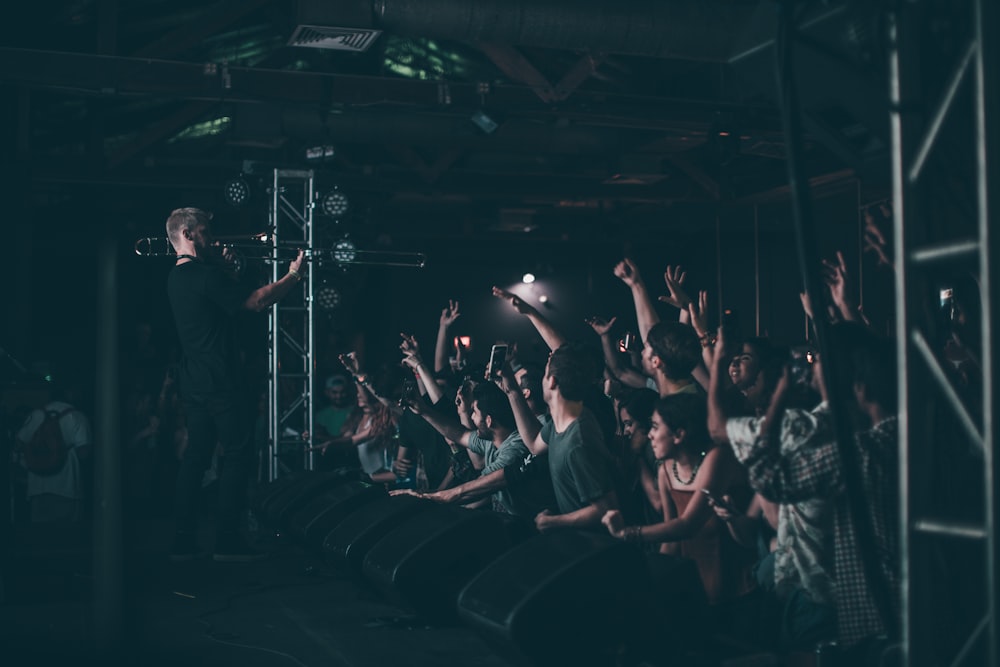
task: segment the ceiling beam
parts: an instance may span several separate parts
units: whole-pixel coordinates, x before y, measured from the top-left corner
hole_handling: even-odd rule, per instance
[[[511,45],[482,42],[477,45],[483,53],[503,72],[509,77],[514,80],[528,85],[543,102],[552,103],[557,99],[552,85],[522,53]]]
[[[143,58],[164,58],[177,55],[194,46],[262,6],[269,4],[275,0],[228,0],[217,3],[200,16],[197,21],[187,22],[156,40],[149,43],[134,52],[133,56]]]
[[[482,107],[483,94],[477,82],[437,82],[411,79],[237,67],[208,63],[196,63],[0,47],[0,82],[50,90],[63,90],[74,95],[166,97],[194,101],[239,101],[325,108],[334,106],[406,104],[430,110],[460,114]],[[708,112],[743,108],[737,103],[719,99],[683,99],[576,90],[572,104],[556,109],[541,105],[530,86],[491,86],[485,98],[491,110],[515,112],[521,116],[561,117],[578,123],[666,130],[705,124]]]
[[[120,147],[108,158],[108,167],[113,169],[160,141],[167,138],[180,130],[209,111],[216,104],[207,102],[192,102],[184,106],[139,134],[135,139]]]

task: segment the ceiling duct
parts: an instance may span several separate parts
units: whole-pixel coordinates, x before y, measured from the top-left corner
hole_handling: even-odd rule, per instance
[[[376,29],[399,35],[474,42],[490,42],[539,47],[725,63],[746,39],[747,26],[758,24],[751,20],[760,3],[743,0],[636,0],[632,2],[617,0],[450,0],[376,0],[341,2],[330,0],[299,0],[298,24],[316,29],[320,26]]]

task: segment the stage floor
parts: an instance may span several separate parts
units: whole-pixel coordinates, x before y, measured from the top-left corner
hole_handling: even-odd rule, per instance
[[[131,523],[127,529],[124,624],[125,649],[121,664],[190,667],[196,665],[239,665],[243,667],[382,667],[386,665],[507,667],[473,631],[462,626],[446,627],[425,625],[388,603],[361,578],[344,568],[324,563],[320,556],[282,540],[261,540],[271,558],[257,563],[216,563],[207,557],[185,564],[170,563],[166,556],[171,535],[169,521],[144,520]],[[18,539],[4,569],[4,603],[0,608],[0,662],[6,665],[94,665],[94,607],[89,542],[43,539]]]

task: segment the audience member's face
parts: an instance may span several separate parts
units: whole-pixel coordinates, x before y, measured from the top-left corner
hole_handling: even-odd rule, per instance
[[[471,421],[479,436],[485,438],[492,438],[492,433],[486,423],[486,419],[479,407],[478,401],[472,401]]]
[[[326,389],[326,394],[332,405],[339,408],[348,407],[350,399],[346,386],[339,385]]]
[[[623,433],[627,438],[631,439],[639,427],[632,418],[627,409],[623,407],[620,411],[620,416],[622,425]]]
[[[366,413],[371,411],[371,407],[367,393],[362,385],[357,385],[357,404]]]
[[[641,354],[641,364],[643,373],[649,376],[653,376],[655,373],[655,369],[653,361],[654,354],[650,345],[647,344],[643,346]]]
[[[664,422],[658,412],[654,412],[651,418],[651,424],[649,432],[649,437],[655,458],[661,460],[675,457],[678,449],[683,439]]]
[[[740,390],[744,390],[752,386],[755,382],[759,373],[759,362],[756,352],[752,346],[748,344],[744,344],[739,353],[734,356],[729,365],[729,374],[734,385]]]
[[[471,401],[467,400],[464,389],[460,388],[456,394],[455,403],[460,420],[463,425],[468,428],[476,428],[472,421],[472,410],[470,405]]]

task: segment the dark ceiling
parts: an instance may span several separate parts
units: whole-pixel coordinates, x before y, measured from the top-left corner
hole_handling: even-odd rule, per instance
[[[17,151],[28,163],[32,190],[41,197],[82,187],[113,187],[119,201],[147,202],[151,192],[219,193],[225,181],[243,172],[251,183],[275,167],[315,168],[320,189],[336,184],[351,197],[353,218],[393,234],[432,238],[460,234],[601,240],[594,231],[625,224],[652,229],[674,210],[701,210],[780,199],[786,195],[785,141],[775,100],[772,47],[776,6],[769,0],[546,1],[516,0],[221,0],[78,0],[21,7],[22,20],[9,22],[0,52],[0,83],[16,93]],[[821,2],[800,7],[805,33],[798,62],[802,89],[806,172],[828,188],[872,174],[887,178],[886,117],[878,101],[885,97],[874,62],[873,18],[845,2]],[[333,147],[319,160],[306,159],[308,148]],[[489,118],[497,127],[487,132],[473,118]]]

